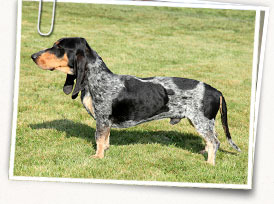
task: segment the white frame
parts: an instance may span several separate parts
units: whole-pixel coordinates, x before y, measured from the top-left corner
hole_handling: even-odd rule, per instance
[[[267,7],[225,3],[191,0],[186,0],[182,1],[178,0],[172,0],[142,1],[118,0],[59,0],[56,2],[77,3],[84,3],[105,4],[120,5],[155,6],[177,7],[194,8],[232,9],[235,10],[251,10],[256,11],[256,18],[254,36],[253,65],[252,72],[252,86],[251,95],[250,118],[249,140],[248,161],[248,175],[247,184],[226,184],[204,183],[192,183],[172,182],[150,181],[117,180],[95,179],[62,178],[40,177],[13,176],[15,151],[18,104],[19,86],[20,62],[21,40],[22,0],[18,0],[17,32],[16,59],[16,64],[14,86],[13,110],[12,133],[10,160],[9,175],[9,179],[14,180],[43,181],[71,182],[90,183],[113,184],[141,185],[152,186],[165,186],[188,187],[213,188],[234,189],[252,189],[252,178],[254,161],[255,147],[255,143],[257,134],[257,126],[260,101],[261,86],[263,69],[264,55],[266,40],[267,29],[269,13],[269,8]],[[260,22],[261,18],[260,13],[265,12],[261,46],[259,48]],[[48,2],[52,0],[44,0]],[[29,0],[32,1],[39,1],[37,0]]]

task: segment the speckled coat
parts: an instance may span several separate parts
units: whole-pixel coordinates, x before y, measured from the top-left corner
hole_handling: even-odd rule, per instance
[[[67,78],[63,89],[66,94],[71,93],[76,79],[76,83],[72,94],[72,98],[76,98],[81,91],[81,100],[88,113],[96,120],[96,136],[97,150],[94,158],[104,158],[104,150],[109,149],[109,142],[110,128],[128,128],[146,122],[165,118],[169,118],[172,125],[179,123],[182,118],[187,118],[206,142],[206,146],[205,151],[208,151],[208,162],[214,165],[216,154],[220,144],[215,131],[215,118],[220,109],[222,122],[227,139],[233,148],[240,151],[231,138],[227,121],[227,109],[225,100],[221,92],[207,84],[196,80],[176,77],[158,77],[140,78],[128,75],[118,75],[111,72],[97,52],[90,48],[85,39],[81,38],[64,38],[57,41],[52,48],[46,49],[32,55],[33,60],[42,68],[52,70],[57,69],[67,73]],[[67,60],[67,65],[65,66],[63,61]]]

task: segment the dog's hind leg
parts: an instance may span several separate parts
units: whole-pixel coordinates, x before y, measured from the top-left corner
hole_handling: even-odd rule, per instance
[[[215,123],[214,119],[211,120],[204,118],[203,119],[199,118],[199,120],[192,120],[192,122],[196,129],[198,133],[202,136],[206,143],[206,146],[204,152],[207,151],[208,153],[208,158],[207,162],[213,165],[215,165],[216,155],[218,149],[220,145],[220,143],[216,136],[214,128]]]
[[[208,144],[208,142],[204,139],[206,146],[205,144],[205,149],[199,152],[202,154],[206,153],[207,151],[208,153],[208,148],[210,144]],[[218,138],[218,134],[215,129],[215,125],[214,128],[214,134],[216,138]],[[190,119],[189,121],[191,122]]]
[[[206,144],[205,149],[200,151],[200,154],[204,154],[204,153],[208,152],[208,146],[207,142],[204,138],[203,136],[202,136],[205,143]],[[195,128],[195,127],[190,119],[188,117],[188,121],[191,126]]]
[[[204,138],[205,145],[205,149],[200,151],[200,154],[206,154],[204,153],[208,152],[208,145],[205,139]]]
[[[207,144],[208,154],[208,158],[207,162],[213,165],[215,165],[216,155],[217,151],[219,147],[220,143],[219,141],[215,135],[212,135],[212,137],[208,139]]]
[[[216,136],[215,137],[214,132],[210,131],[206,133],[203,133],[202,137],[203,136],[204,138],[206,142],[205,150],[203,150],[208,152],[208,157],[207,162],[210,164],[215,165],[216,155],[218,149],[220,145],[220,143]]]

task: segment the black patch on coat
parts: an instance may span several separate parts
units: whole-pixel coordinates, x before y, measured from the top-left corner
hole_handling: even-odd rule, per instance
[[[205,117],[206,117],[211,120],[211,119],[215,118],[218,112],[220,105],[220,96],[223,94],[216,89],[207,84],[204,84],[205,88],[205,90],[203,99],[202,104],[203,102],[203,110]]]
[[[117,98],[113,100],[112,105],[112,114],[110,117],[114,123],[119,124],[123,122],[131,120],[134,121],[138,121],[146,119],[159,114],[165,112],[169,111],[169,109],[166,105],[168,102],[168,95],[165,89],[162,85],[149,82],[143,82],[139,80],[134,78],[125,79],[124,83],[125,87],[119,94]]]
[[[166,89],[167,94],[170,95],[174,95],[176,93],[171,89]]]
[[[173,95],[176,93],[171,89],[166,89],[167,94],[169,95]],[[144,78],[139,78],[142,80],[152,80],[156,78],[154,77],[148,77]]]
[[[182,90],[191,90],[195,88],[199,82],[199,81],[191,79],[183,78],[176,77],[172,77],[172,80],[177,87]]]

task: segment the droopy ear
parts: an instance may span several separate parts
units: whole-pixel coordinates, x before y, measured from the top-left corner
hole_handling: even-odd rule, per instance
[[[84,51],[79,49],[80,50],[77,50],[74,62],[74,74],[76,77],[76,84],[72,94],[72,99],[75,99],[78,95],[79,92],[83,90],[85,86],[86,62],[86,57]]]
[[[76,78],[76,76],[74,75],[67,74],[67,77],[64,85],[63,88],[64,93],[68,95],[69,94],[71,93],[73,89],[74,81]]]

